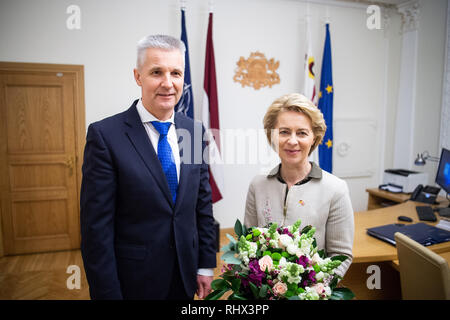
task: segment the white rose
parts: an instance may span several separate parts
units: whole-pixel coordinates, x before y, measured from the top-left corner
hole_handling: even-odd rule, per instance
[[[320,264],[322,259],[320,257],[318,253],[315,253],[312,258],[312,264]]]
[[[281,234],[283,235],[280,235],[279,239],[278,239],[280,247],[286,248],[287,247],[293,244],[293,240],[290,236],[286,234]]]
[[[288,253],[292,255],[296,255],[298,248],[295,244],[291,243],[292,244],[287,245],[287,248],[286,249]]]

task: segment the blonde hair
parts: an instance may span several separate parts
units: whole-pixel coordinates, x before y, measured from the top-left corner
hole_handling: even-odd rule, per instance
[[[325,122],[322,112],[306,97],[298,93],[290,93],[292,94],[287,94],[275,100],[268,109],[264,117],[263,122],[264,127],[269,144],[272,145],[272,131],[276,126],[279,114],[286,111],[292,111],[305,114],[310,119],[314,137],[314,142],[309,153],[310,154],[316,149],[319,144],[321,144],[327,128]]]

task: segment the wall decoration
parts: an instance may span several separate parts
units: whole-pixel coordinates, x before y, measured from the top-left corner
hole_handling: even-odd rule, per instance
[[[253,52],[247,60],[242,55],[237,63],[236,63],[238,67],[234,76],[233,81],[241,83],[242,87],[249,86],[253,87],[256,90],[267,86],[271,87],[276,84],[280,83],[280,77],[276,71],[279,66],[279,61],[275,61],[274,58],[267,60],[264,54],[259,52]]]

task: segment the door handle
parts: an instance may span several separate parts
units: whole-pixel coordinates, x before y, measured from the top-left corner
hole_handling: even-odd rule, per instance
[[[67,158],[66,163],[65,163],[69,170],[69,175],[71,176],[73,174],[73,170],[75,165],[75,159],[72,155],[71,157]]]

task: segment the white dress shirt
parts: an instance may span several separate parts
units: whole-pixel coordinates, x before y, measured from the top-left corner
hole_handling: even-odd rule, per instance
[[[144,107],[142,103],[142,99],[139,100],[136,106],[138,113],[146,131],[157,155],[158,153],[158,144],[160,135],[151,122],[154,121],[165,122],[169,122],[173,124],[170,127],[168,132],[167,139],[172,150],[176,166],[178,183],[180,178],[180,158],[178,140],[174,119],[175,112],[173,112],[169,120],[162,121],[157,118],[152,114]],[[200,275],[209,276],[215,275],[213,269],[200,268],[197,273]]]
[[[167,122],[173,123],[170,127],[167,135],[167,139],[172,150],[176,167],[178,183],[180,178],[180,158],[178,142],[174,120],[174,111],[170,119],[163,121],[160,120],[150,113],[143,105],[140,98],[136,106],[138,113],[146,131],[157,155],[158,153],[158,146],[159,138],[160,134],[151,123],[152,121]]]

